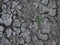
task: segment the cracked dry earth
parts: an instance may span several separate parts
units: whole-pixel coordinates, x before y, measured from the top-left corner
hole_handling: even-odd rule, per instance
[[[0,0],[0,45],[60,45],[60,0]],[[35,20],[38,15],[39,15],[45,20],[43,21],[45,22],[41,23],[39,31],[38,29],[38,25],[36,21],[37,20]]]

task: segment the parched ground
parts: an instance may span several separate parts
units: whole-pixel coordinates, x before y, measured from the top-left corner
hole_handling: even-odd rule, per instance
[[[0,0],[0,45],[60,45],[60,0]],[[41,16],[38,18],[43,18],[43,23],[42,21],[39,25],[38,22],[36,20],[37,16]]]

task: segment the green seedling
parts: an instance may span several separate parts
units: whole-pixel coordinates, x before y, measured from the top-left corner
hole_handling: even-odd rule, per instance
[[[38,29],[40,29],[41,23],[45,22],[44,21],[43,17],[39,16],[36,17],[36,21],[38,24]]]

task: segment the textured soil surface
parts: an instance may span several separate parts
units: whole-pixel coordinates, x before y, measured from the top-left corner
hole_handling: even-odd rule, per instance
[[[60,0],[0,0],[0,45],[60,45]],[[39,19],[38,22],[37,23],[36,18],[39,16],[41,16],[37,19]],[[43,21],[44,22],[39,23],[41,24],[38,23],[39,21]],[[39,18],[43,18],[43,20],[42,19],[40,20],[41,19]]]

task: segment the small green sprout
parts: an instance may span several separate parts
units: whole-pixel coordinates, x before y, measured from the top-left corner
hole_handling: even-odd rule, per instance
[[[43,17],[39,16],[36,17],[36,21],[38,24],[38,28],[40,28],[41,24],[41,23],[45,22],[44,21]]]

